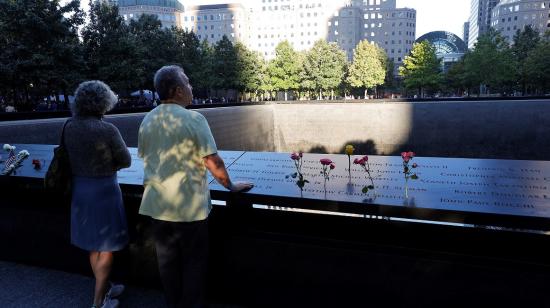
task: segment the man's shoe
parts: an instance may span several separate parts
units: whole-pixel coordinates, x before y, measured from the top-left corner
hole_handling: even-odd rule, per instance
[[[111,298],[115,298],[121,295],[125,289],[125,286],[121,284],[115,284],[111,283],[110,289],[108,291],[106,295],[106,297]]]
[[[117,299],[113,299],[106,297],[101,308],[117,308],[119,305],[119,301]]]

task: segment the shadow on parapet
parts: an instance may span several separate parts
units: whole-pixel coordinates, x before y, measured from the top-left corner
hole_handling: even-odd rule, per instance
[[[347,145],[353,145],[354,149],[354,153],[357,155],[378,155],[379,153],[377,149],[376,144],[372,139],[370,139],[365,141],[355,140],[349,141],[343,144],[342,146],[337,153],[345,153],[346,144]]]

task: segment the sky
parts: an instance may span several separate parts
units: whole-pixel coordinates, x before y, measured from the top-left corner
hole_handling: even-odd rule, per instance
[[[414,8],[417,12],[417,38],[428,32],[441,30],[451,32],[462,38],[463,36],[463,24],[468,20],[471,0],[397,0],[397,7],[403,7]],[[249,3],[253,1],[261,1],[259,0],[195,0],[185,1],[180,0],[184,5],[189,4],[211,4],[233,2]],[[88,5],[88,0],[82,0],[81,5],[86,10]],[[63,0],[60,2],[66,2],[69,0]]]

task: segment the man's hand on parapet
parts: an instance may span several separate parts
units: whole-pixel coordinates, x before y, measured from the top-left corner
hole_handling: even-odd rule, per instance
[[[239,182],[234,182],[227,188],[232,192],[244,192],[248,191],[254,187],[254,184],[250,182],[245,182],[237,181]]]

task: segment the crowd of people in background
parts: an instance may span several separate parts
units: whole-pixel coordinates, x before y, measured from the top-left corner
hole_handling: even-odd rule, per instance
[[[67,111],[70,109],[64,100],[46,99],[40,100],[33,103],[24,103],[22,102],[16,105],[9,100],[1,96],[0,97],[0,113],[31,112],[46,112]],[[160,104],[160,100],[157,98],[149,98],[145,96],[127,97],[119,98],[115,109],[151,108],[155,108]],[[192,104],[194,105],[215,104],[236,103],[236,99],[221,97],[212,97],[208,98],[194,98]]]

